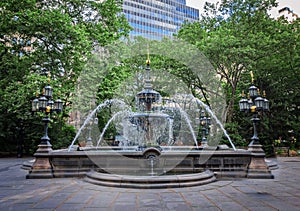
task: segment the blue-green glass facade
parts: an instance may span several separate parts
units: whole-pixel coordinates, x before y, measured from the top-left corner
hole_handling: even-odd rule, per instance
[[[123,0],[123,11],[129,23],[134,29],[130,34],[130,37],[140,36],[151,39],[160,40],[164,37],[172,38],[173,34],[177,32],[180,27],[185,21],[192,22],[199,20],[199,11],[198,9],[187,6],[185,0]]]

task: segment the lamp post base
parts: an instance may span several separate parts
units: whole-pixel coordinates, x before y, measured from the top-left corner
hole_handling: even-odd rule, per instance
[[[48,142],[44,143],[41,143],[41,144],[37,146],[39,147],[34,155],[35,159],[35,161],[28,175],[26,175],[26,179],[42,179],[53,178],[53,171],[49,158],[49,154],[52,150],[52,145]]]
[[[271,172],[268,166],[265,161],[265,153],[263,149],[262,150],[262,145],[258,144],[250,144],[248,147],[248,151],[251,151],[251,161],[248,167],[248,171],[247,176],[248,178],[263,179],[273,179],[274,177]]]

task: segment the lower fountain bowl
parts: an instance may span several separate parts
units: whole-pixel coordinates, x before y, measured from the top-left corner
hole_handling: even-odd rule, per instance
[[[216,181],[216,178],[213,172],[207,169],[206,171],[199,173],[172,175],[147,176],[139,176],[125,175],[111,174],[94,171],[90,171],[86,176],[84,180],[87,182],[98,185],[108,186],[112,187],[133,188],[175,188],[197,186],[207,184]]]

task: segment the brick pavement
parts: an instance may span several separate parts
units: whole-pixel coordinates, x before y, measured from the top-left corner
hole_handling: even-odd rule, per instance
[[[32,211],[45,210],[57,210],[68,211],[85,210],[90,211],[95,210],[99,211],[104,210],[119,211],[153,211],[162,210],[166,211],[211,210],[287,210],[289,211],[300,210],[300,157],[286,157],[282,158],[278,158],[279,169],[272,171],[276,179],[249,179],[223,180],[208,184],[196,187],[160,189],[136,189],[116,188],[99,186],[87,183],[81,179],[76,178],[44,179],[24,179],[28,171],[21,169],[22,163],[31,158],[0,158],[0,211],[15,210],[19,211],[28,210]]]

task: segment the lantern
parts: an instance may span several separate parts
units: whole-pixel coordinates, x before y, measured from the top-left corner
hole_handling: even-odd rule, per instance
[[[239,101],[239,105],[240,111],[247,111],[249,106],[248,104],[248,100],[244,98],[243,98]]]
[[[255,86],[253,85],[249,87],[249,90],[250,98],[256,98],[258,95],[258,88]]]
[[[44,96],[40,97],[38,101],[39,101],[39,110],[41,111],[45,111],[47,106],[48,99]]]
[[[254,102],[256,106],[258,111],[263,110],[264,106],[264,99],[262,97],[258,97],[256,98],[255,98]]]
[[[59,99],[57,99],[54,103],[54,108],[56,112],[61,112],[63,108],[63,102]]]
[[[52,98],[52,95],[53,91],[50,85],[47,85],[44,89],[44,93],[45,97],[50,98]]]
[[[33,112],[37,112],[39,109],[39,100],[40,99],[36,98],[32,101],[32,110]]]

